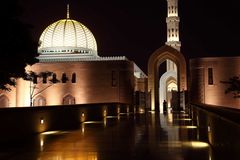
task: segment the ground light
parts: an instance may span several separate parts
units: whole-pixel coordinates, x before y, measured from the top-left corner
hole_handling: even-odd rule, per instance
[[[61,131],[55,130],[57,131],[50,131],[42,132],[41,135],[48,135],[59,134],[68,133],[65,131]]]
[[[67,131],[61,131],[57,130],[55,131],[48,131],[40,133],[40,151],[43,151],[44,146],[44,142],[45,136],[51,135],[55,135],[67,133]]]
[[[175,127],[186,129],[196,129],[198,127],[196,126],[177,126]]]
[[[153,114],[154,113],[156,112],[153,110],[151,111],[147,111]]]
[[[86,121],[82,123],[86,124],[99,124],[104,122],[101,121]]]
[[[193,119],[187,118],[181,118],[179,119],[174,119],[174,120],[187,121],[191,121]]]
[[[204,148],[209,147],[209,144],[205,142],[197,141],[191,141],[189,142],[184,142],[183,145],[194,148]]]

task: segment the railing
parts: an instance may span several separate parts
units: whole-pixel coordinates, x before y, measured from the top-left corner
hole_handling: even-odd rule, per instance
[[[215,154],[213,159],[221,160],[222,159],[240,159],[239,148],[240,150],[240,125],[239,121],[240,117],[240,111],[217,106],[203,105],[204,104],[197,105],[191,104],[188,109],[189,109],[189,113],[194,122],[198,127],[198,135],[200,140],[209,142],[213,149]]]

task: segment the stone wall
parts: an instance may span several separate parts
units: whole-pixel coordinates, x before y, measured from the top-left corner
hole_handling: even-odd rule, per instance
[[[60,130],[77,129],[82,122],[89,121],[101,121],[108,116],[114,116],[116,117],[123,113],[134,113],[134,108],[126,104],[114,103],[110,103],[108,104],[94,104],[82,105],[60,106],[38,107],[24,107],[8,108],[4,108],[0,109],[0,124],[1,128],[0,137],[0,142],[5,142],[12,141],[15,139],[23,138],[26,136],[42,132],[54,130]]]

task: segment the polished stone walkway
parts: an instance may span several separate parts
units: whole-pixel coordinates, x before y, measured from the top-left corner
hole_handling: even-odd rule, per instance
[[[29,137],[22,137],[22,140],[13,144],[11,143],[0,147],[0,159],[9,160],[194,160],[213,160],[211,147],[206,143],[198,140],[198,128],[194,126],[192,121],[186,113],[177,113],[173,114],[169,113],[167,115],[150,113],[134,115],[121,114],[119,117],[108,117],[104,121],[88,122],[82,124],[78,130],[70,131],[55,131],[43,133],[33,138]]]

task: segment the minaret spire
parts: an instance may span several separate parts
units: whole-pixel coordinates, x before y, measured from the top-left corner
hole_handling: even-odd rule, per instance
[[[178,16],[178,0],[167,0],[168,8],[168,15],[166,19],[167,27],[167,40],[166,45],[168,45],[180,51],[181,46],[181,42],[179,40],[179,26],[180,18]]]
[[[69,8],[69,4],[67,4],[67,19],[70,19]]]

